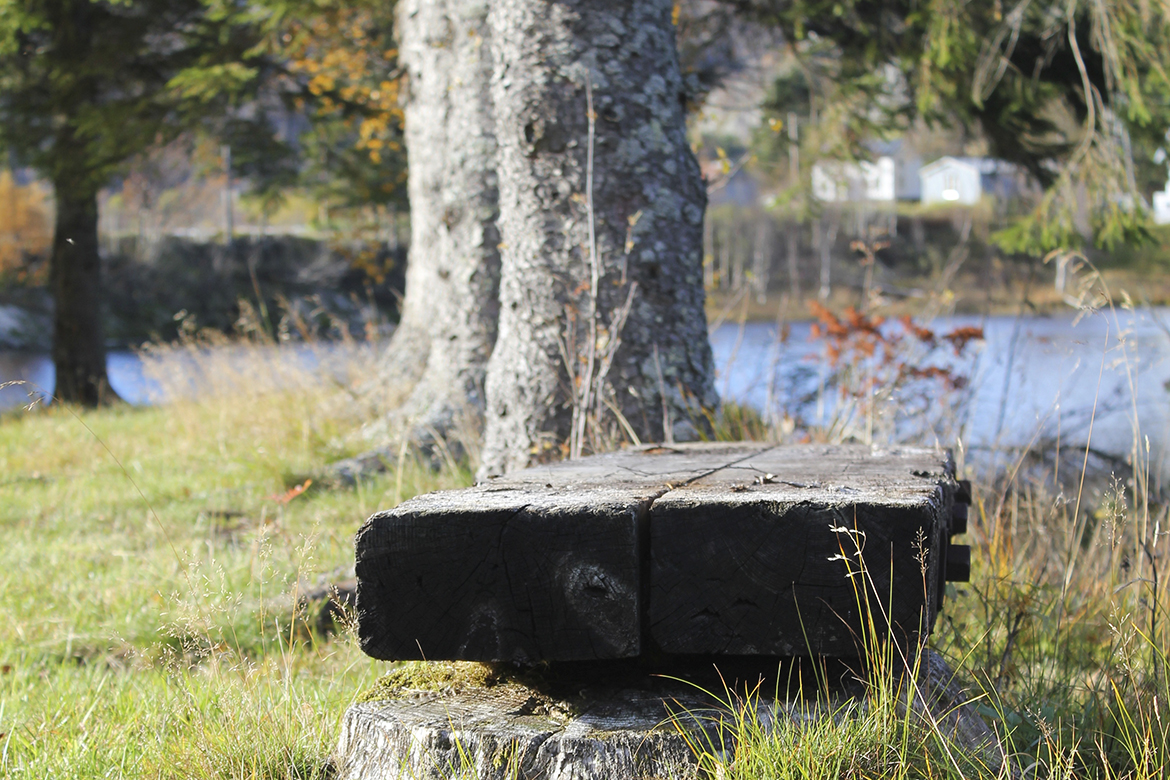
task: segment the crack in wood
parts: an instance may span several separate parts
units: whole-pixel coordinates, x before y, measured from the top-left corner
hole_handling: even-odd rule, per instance
[[[957,488],[948,455],[936,450],[895,449],[879,453],[857,445],[759,445],[739,442],[636,449],[535,468],[471,488],[423,495],[371,518],[359,533],[357,555],[359,631],[365,651],[380,658],[439,658],[525,662],[619,658],[658,653],[806,654],[853,655],[856,630],[866,624],[866,610],[881,616],[907,641],[931,627],[942,595],[941,553],[947,545],[950,508]],[[874,593],[858,592],[841,561],[867,565]],[[914,544],[928,550],[925,590]],[[855,550],[831,528],[846,528],[863,549]],[[740,475],[757,475],[750,486],[740,483]],[[944,474],[928,480],[914,471]]]

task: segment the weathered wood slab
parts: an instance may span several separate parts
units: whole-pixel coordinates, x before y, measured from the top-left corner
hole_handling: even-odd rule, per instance
[[[360,535],[357,561],[359,629],[363,650],[374,657],[386,659],[454,659],[536,661],[543,659],[621,658],[640,654],[641,558],[650,497],[622,487],[593,489],[573,496],[541,486],[500,489],[493,485],[466,493],[436,493],[409,502],[384,519],[376,516]]]
[[[785,446],[740,443],[647,447],[531,469],[468,489],[424,495],[370,518],[357,537],[359,635],[365,652],[381,659],[452,659],[529,662],[626,658],[650,653],[780,655],[855,655],[866,602],[879,618],[888,613],[899,635],[929,631],[940,603],[956,495],[959,491],[947,453],[923,449],[879,452],[866,447]],[[869,572],[867,589],[854,590],[863,580],[848,574],[861,561]]]
[[[756,655],[858,655],[872,614],[880,632],[888,622],[904,641],[931,630],[939,600],[954,490],[953,465],[936,451],[917,449],[874,450],[865,446],[808,446],[773,448],[663,495],[651,507],[650,634],[666,653]]]
[[[633,657],[641,653],[650,504],[674,484],[683,484],[717,468],[757,452],[759,446],[715,445],[700,449],[619,453],[535,468],[464,490],[433,493],[412,499],[391,511],[374,515],[357,535],[359,634],[364,652],[381,659],[458,659],[492,661],[582,660]]]

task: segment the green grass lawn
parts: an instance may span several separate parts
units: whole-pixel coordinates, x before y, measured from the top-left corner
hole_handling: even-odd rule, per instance
[[[312,490],[284,502],[291,486],[364,445],[351,435],[368,411],[353,404],[353,382],[333,375],[267,384],[258,376],[231,376],[245,361],[207,372],[213,387],[195,399],[149,408],[117,407],[84,414],[56,406],[0,416],[0,778],[326,778],[342,712],[388,668],[361,655],[351,632],[317,637],[293,611],[297,588],[345,576],[353,561],[352,536],[366,516],[421,491],[469,484],[468,470],[428,471],[407,458],[399,471],[350,489]],[[1168,523],[1165,507],[1149,506],[1139,473],[1132,485],[1120,480],[1064,496],[1024,478],[977,486],[970,533],[976,561],[974,580],[952,592],[933,641],[969,681],[981,710],[1003,737],[1009,768],[1025,777],[1170,777],[1170,704],[1166,679]],[[729,778],[994,776],[994,771],[954,757],[952,744],[899,710],[896,697],[880,696],[861,716],[765,732],[745,719],[736,754],[706,758],[711,774]],[[181,385],[184,362],[171,353],[156,355],[152,371]]]
[[[368,514],[416,492],[468,483],[467,473],[432,473],[408,462],[402,474],[343,490],[313,490],[281,504],[290,484],[360,445],[343,438],[354,426],[352,411],[333,382],[303,382],[295,393],[225,391],[194,401],[149,408],[120,407],[80,414],[58,406],[6,413],[0,420],[0,776],[35,778],[323,778],[343,710],[386,669],[361,654],[349,632],[325,642],[294,618],[296,588],[343,576],[353,565],[353,534]]]

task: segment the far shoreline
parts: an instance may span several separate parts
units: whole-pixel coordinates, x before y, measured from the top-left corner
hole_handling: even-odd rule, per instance
[[[1076,310],[1077,279],[1067,283],[1064,295],[1054,287],[1054,269],[1038,262],[1038,269],[1031,282],[1016,279],[1006,285],[994,285],[975,274],[965,274],[956,278],[950,286],[941,288],[931,279],[907,280],[875,286],[880,292],[880,298],[872,298],[868,313],[885,317],[954,316],[1028,316],[1049,317]],[[855,286],[836,285],[827,299],[821,300],[814,290],[802,290],[798,300],[776,280],[762,299],[754,290],[707,290],[706,306],[708,322],[793,322],[817,320],[811,304],[816,303],[839,315],[849,309],[862,310],[862,290]],[[1132,269],[1103,269],[1101,278],[1115,306],[1141,308],[1170,307],[1170,272],[1138,272]],[[1101,290],[1100,283],[1094,282],[1090,292]]]

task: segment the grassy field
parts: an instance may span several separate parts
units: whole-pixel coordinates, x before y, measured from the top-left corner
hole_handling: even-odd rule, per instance
[[[355,423],[344,378],[301,376],[294,392],[275,392],[274,366],[259,370],[251,389],[233,370],[250,363],[239,354],[229,365],[210,366],[206,380],[220,388],[195,400],[148,408],[121,407],[80,415],[56,405],[0,417],[0,776],[17,778],[323,778],[342,712],[385,669],[362,655],[348,633],[327,642],[294,620],[294,591],[353,568],[352,535],[367,515],[413,493],[468,483],[468,473],[432,473],[408,462],[402,474],[339,491],[312,490],[282,504],[291,483],[361,445],[344,439]],[[187,380],[190,354],[161,355],[153,368],[163,380]],[[284,365],[286,383],[301,368]]]
[[[342,711],[388,668],[361,655],[349,630],[331,638],[316,635],[294,614],[297,591],[348,575],[354,532],[365,517],[417,492],[469,483],[469,470],[428,471],[407,458],[399,471],[350,489],[289,491],[326,463],[363,449],[351,433],[370,411],[352,401],[356,379],[370,371],[357,351],[350,366],[316,374],[242,345],[230,359],[213,359],[196,348],[161,350],[150,361],[151,372],[174,391],[194,390],[193,398],[151,408],[121,407],[81,414],[57,405],[7,413],[0,420],[0,778],[326,778]],[[994,482],[977,480],[970,535],[976,562],[974,580],[951,593],[933,641],[970,683],[981,711],[1003,738],[1006,762],[970,761],[938,731],[903,713],[895,692],[876,682],[872,706],[852,718],[766,732],[745,718],[736,754],[706,757],[713,776],[748,779],[797,777],[1130,777],[1140,780],[1170,777],[1170,691],[1167,681],[1167,508],[1153,503],[1141,469],[1096,481],[1052,474],[1021,459],[1021,468]],[[770,435],[750,425],[725,434]]]

